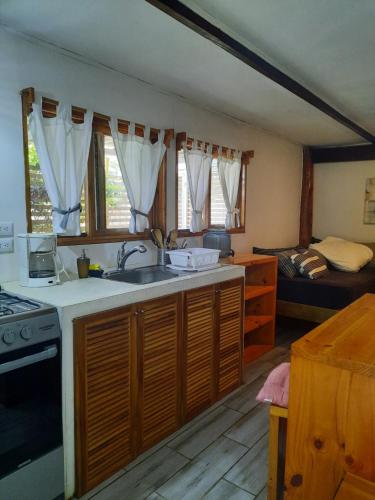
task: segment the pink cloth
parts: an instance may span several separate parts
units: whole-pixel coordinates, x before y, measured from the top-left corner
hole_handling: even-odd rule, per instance
[[[285,362],[279,365],[270,372],[262,388],[255,399],[261,402],[268,402],[283,407],[287,408],[288,406],[289,383],[290,371],[290,363]]]

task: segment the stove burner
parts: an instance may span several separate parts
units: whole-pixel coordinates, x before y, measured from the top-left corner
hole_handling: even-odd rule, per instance
[[[13,314],[13,311],[10,309],[4,306],[0,306],[0,317],[11,315]]]
[[[41,308],[39,307],[41,306],[26,299],[15,296],[10,295],[6,293],[0,293],[0,317],[21,313]]]

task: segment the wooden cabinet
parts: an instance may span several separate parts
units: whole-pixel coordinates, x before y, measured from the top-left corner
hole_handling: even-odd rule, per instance
[[[76,480],[76,495],[80,496],[124,466],[139,454],[179,428],[185,422],[241,383],[243,291],[243,278],[218,284],[76,319],[74,325]]]
[[[183,354],[184,366],[185,420],[189,419],[241,384],[242,366],[241,360],[242,352],[243,294],[243,279],[238,279],[186,292],[184,299],[184,335]]]
[[[184,338],[183,349],[184,381],[185,419],[190,419],[213,403],[215,399],[215,328],[216,324],[215,305],[215,286],[210,286],[189,291],[184,294]]]
[[[156,443],[169,434],[173,433],[179,426],[180,422],[179,398],[181,393],[179,381],[179,357],[181,337],[180,330],[181,315],[180,308],[180,296],[178,294],[144,303],[137,308],[136,314],[138,319],[138,349],[139,353],[138,378],[138,403],[139,413],[138,451],[140,452]]]
[[[232,263],[246,266],[245,283],[245,307],[244,330],[244,362],[249,363],[274,347],[275,339],[276,288],[277,284],[277,257],[273,256],[248,254],[245,254],[236,256],[231,259]]]
[[[242,343],[243,321],[243,279],[224,282],[216,286],[216,292],[217,302],[216,306],[217,336],[217,352],[216,354],[218,363],[217,374],[217,396],[219,399],[236,388],[241,384],[242,372]]]
[[[75,321],[75,418],[76,440],[76,487],[78,496],[89,490],[129,462],[135,454],[132,431],[134,412],[134,400],[131,394],[132,380],[134,383],[134,358],[133,353],[135,341],[132,308],[129,307],[88,316]]]

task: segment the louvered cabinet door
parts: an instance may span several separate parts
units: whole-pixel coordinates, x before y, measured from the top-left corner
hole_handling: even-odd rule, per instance
[[[215,397],[215,374],[214,353],[215,331],[215,291],[214,286],[210,286],[185,292],[184,297],[184,330],[183,341],[184,373],[183,378],[184,384],[185,420],[188,420],[212,404]]]
[[[100,313],[80,318],[74,321],[75,362],[75,428],[76,450],[76,493],[78,497],[110,476],[129,462],[133,458],[132,414],[133,408],[131,392],[132,351],[134,347],[134,334],[132,309],[129,307]]]
[[[138,451],[140,452],[148,448],[176,430],[180,424],[179,400],[180,396],[180,365],[179,361],[181,332],[180,294],[170,296],[142,303],[138,309],[138,350],[139,354],[138,404],[139,425],[138,440]]]
[[[217,307],[216,305],[217,321],[217,345],[218,351],[216,355],[217,359],[217,396],[219,399],[240,385],[242,376],[242,354],[243,332],[243,310],[244,306],[243,291],[243,279],[241,278],[216,285]]]

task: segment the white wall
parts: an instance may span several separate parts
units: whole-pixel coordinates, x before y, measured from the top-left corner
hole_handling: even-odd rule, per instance
[[[238,251],[248,251],[252,245],[292,245],[298,240],[299,203],[301,176],[301,147],[268,133],[210,111],[200,108],[174,96],[169,95],[135,79],[126,77],[115,72],[84,63],[53,49],[14,35],[0,28],[0,146],[0,220],[12,220],[15,224],[15,234],[26,231],[26,223],[24,189],[24,174],[20,90],[31,85],[42,95],[92,109],[96,111],[148,124],[155,127],[174,128],[176,132],[186,131],[200,138],[243,150],[254,149],[255,154],[248,171],[246,234],[234,236],[232,247]],[[98,261],[107,266],[113,264],[118,244],[91,245],[88,251],[92,261]],[[168,153],[168,226],[174,227],[174,152],[172,148]],[[0,282],[17,279],[17,257],[13,255],[0,255]],[[59,249],[68,268],[75,269],[75,257],[81,252],[79,247]],[[155,258],[153,248],[150,244],[149,260]]]
[[[315,164],[314,169],[314,200],[313,223],[313,233],[315,237],[323,238],[329,235],[341,237],[356,241],[375,242],[375,225],[363,224],[366,178],[375,177],[375,161],[364,161],[362,162],[349,162],[326,164]]]

